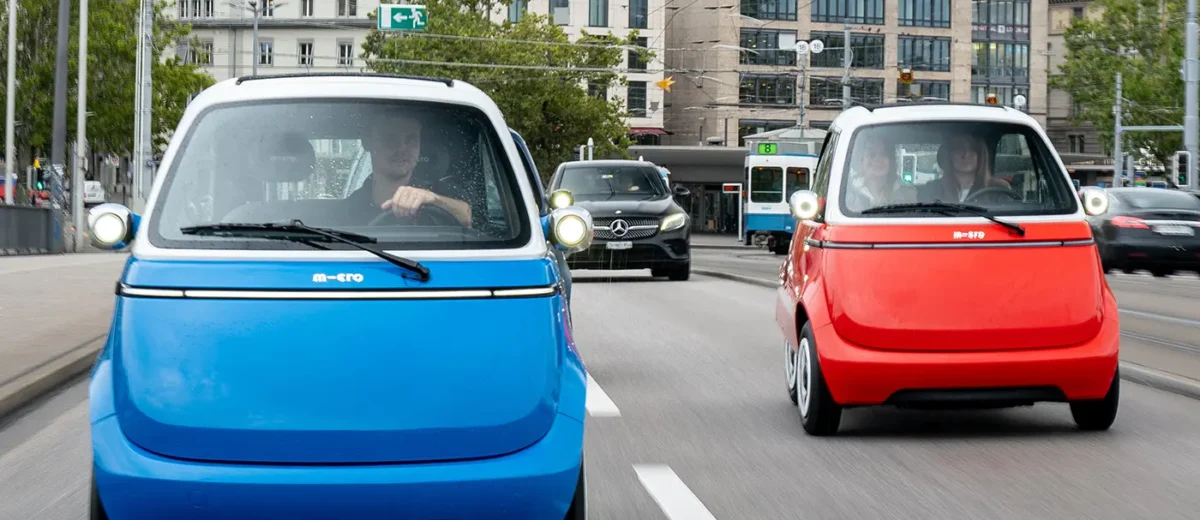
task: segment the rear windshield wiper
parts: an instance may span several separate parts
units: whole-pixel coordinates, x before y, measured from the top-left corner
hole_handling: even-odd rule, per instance
[[[299,220],[294,220],[289,224],[263,223],[223,223],[185,227],[180,230],[183,234],[234,237],[251,237],[284,240],[314,245],[309,242],[340,242],[371,253],[396,265],[417,274],[420,282],[428,281],[430,277],[429,268],[413,260],[397,256],[364,244],[378,243],[375,238],[359,234],[331,229],[307,226]]]
[[[863,210],[860,214],[868,214],[911,211],[932,211],[954,216],[955,212],[963,212],[973,214],[984,218],[1013,230],[1019,236],[1025,236],[1026,232],[1024,228],[1018,224],[1001,220],[992,215],[986,208],[975,205],[937,201],[931,202],[892,204],[877,206]]]

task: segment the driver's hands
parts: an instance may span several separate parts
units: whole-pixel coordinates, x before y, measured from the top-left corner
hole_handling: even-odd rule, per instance
[[[391,199],[384,202],[381,207],[382,210],[390,210],[397,216],[405,217],[414,215],[423,205],[431,203],[437,200],[438,196],[430,191],[409,186],[401,186],[396,190]]]

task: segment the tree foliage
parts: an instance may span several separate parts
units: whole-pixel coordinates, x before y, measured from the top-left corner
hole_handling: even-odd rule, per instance
[[[626,51],[615,46],[629,46],[636,33],[625,36],[584,34],[574,42],[596,46],[562,45],[571,42],[561,27],[549,23],[547,17],[526,11],[519,22],[492,22],[487,16],[497,5],[476,0],[426,0],[428,19],[425,34],[403,35],[373,30],[363,42],[363,57],[371,69],[380,72],[455,78],[475,85],[495,100],[509,125],[523,136],[543,176],[551,172],[560,162],[573,159],[574,147],[593,137],[597,156],[610,152],[623,154],[630,143],[623,118],[628,116],[620,99],[589,96],[587,83],[607,89],[624,81],[613,69],[623,68]],[[650,51],[638,51],[643,60],[649,60]]]
[[[91,0],[89,4],[87,112],[87,139],[93,150],[123,154],[132,151],[138,25],[140,1],[132,0]],[[15,133],[18,146],[43,155],[49,155],[52,135],[58,0],[20,0],[18,19],[16,126]],[[153,129],[156,134],[155,145],[163,145],[181,117],[190,95],[212,84],[213,79],[197,66],[186,64],[173,55],[163,60],[165,52],[187,37],[191,29],[161,16],[166,2],[156,7],[153,77]],[[72,1],[68,66],[67,142],[74,140],[78,86],[79,2]],[[0,41],[0,73],[7,70],[7,37]],[[7,9],[6,5],[0,15],[0,28],[7,28]],[[0,80],[0,99],[8,94]],[[0,104],[0,115],[6,105]]]
[[[1114,125],[1115,73],[1122,72],[1123,106],[1122,125],[1181,125],[1183,120],[1184,83],[1180,70],[1185,53],[1184,30],[1185,0],[1099,0],[1090,7],[1104,9],[1100,17],[1075,20],[1065,35],[1067,54],[1065,63],[1060,67],[1061,75],[1051,78],[1051,86],[1068,92],[1080,108],[1075,119],[1092,122],[1102,135],[1105,143],[1112,143]],[[1182,146],[1182,134],[1178,132],[1127,132],[1123,148],[1133,154],[1144,148],[1150,158],[1169,166],[1171,155]]]

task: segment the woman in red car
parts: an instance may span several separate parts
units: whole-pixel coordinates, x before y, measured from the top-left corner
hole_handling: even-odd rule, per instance
[[[990,155],[986,144],[976,136],[969,134],[957,134],[949,138],[947,143],[939,148],[937,155],[937,163],[943,173],[939,182],[933,182],[923,185],[920,192],[920,199],[926,201],[939,200],[949,202],[962,202],[969,196],[985,188],[991,187],[1008,189],[1010,183],[992,176],[987,159]]]

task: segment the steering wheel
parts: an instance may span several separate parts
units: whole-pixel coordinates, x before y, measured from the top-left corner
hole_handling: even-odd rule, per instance
[[[1023,197],[1012,189],[1000,186],[989,186],[991,187],[986,187],[968,196],[964,200],[964,202],[969,202],[988,194],[998,194],[1005,195],[1016,201],[1022,201]]]
[[[423,221],[430,224],[428,225],[463,226],[456,216],[444,208],[433,204],[424,204],[412,216],[406,217],[396,216],[390,209],[383,211],[368,223],[368,226],[376,226],[388,220],[388,216],[397,221],[408,220],[414,223]]]

